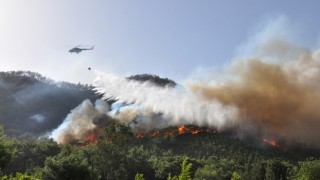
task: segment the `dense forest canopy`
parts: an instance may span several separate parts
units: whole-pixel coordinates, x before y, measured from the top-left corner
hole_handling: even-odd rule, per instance
[[[61,145],[49,139],[33,139],[11,140],[2,135],[5,140],[0,142],[4,151],[0,151],[1,155],[7,159],[0,161],[4,178],[16,178],[22,176],[37,179],[134,179],[138,176],[147,179],[178,179],[183,176],[187,176],[187,179],[259,179],[318,179],[320,166],[319,153],[312,157],[308,154],[308,150],[302,148],[298,151],[281,149],[267,144],[262,148],[224,133],[202,132],[198,134],[186,133],[171,133],[178,131],[176,127],[161,130],[157,135],[141,137],[134,135],[129,127],[121,124],[113,124],[105,128],[103,136],[98,137],[97,141],[77,142]],[[10,153],[9,149],[15,149],[15,153]],[[170,131],[171,135],[167,135]]]

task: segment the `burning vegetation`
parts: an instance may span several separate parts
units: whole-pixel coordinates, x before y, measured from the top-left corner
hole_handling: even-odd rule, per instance
[[[96,145],[99,140],[103,141],[107,143],[112,143],[118,139],[123,138],[122,130],[118,127],[124,127],[128,128],[127,132],[125,136],[131,137],[134,139],[152,139],[157,137],[163,139],[170,139],[176,137],[188,135],[189,136],[193,136],[210,137],[207,135],[218,135],[225,136],[223,135],[234,137],[236,140],[238,137],[237,131],[233,129],[231,130],[226,130],[220,131],[222,130],[216,128],[200,127],[192,125],[186,125],[174,126],[162,129],[156,129],[145,133],[141,132],[132,132],[132,129],[127,125],[119,123],[113,123],[106,126],[97,126],[96,128],[85,133],[86,135],[82,138],[78,140],[71,141],[70,143],[77,146],[84,147],[90,145]],[[261,136],[261,138],[256,138],[255,140],[243,139],[245,141],[253,143],[257,146],[263,145],[261,146],[266,148],[266,144],[267,145],[273,148],[281,149],[286,151],[288,145],[281,143],[281,144],[274,139],[270,138],[266,136]],[[109,128],[113,129],[111,133],[106,132],[106,129],[111,129]]]
[[[141,138],[150,137],[162,136],[166,138],[174,137],[180,135],[188,134],[195,135],[207,133],[218,133],[218,131],[213,129],[207,128],[201,128],[196,126],[188,125],[182,125],[178,127],[170,127],[160,131],[161,130],[154,130],[148,133],[137,133],[136,132],[135,137],[139,139]]]
[[[280,146],[275,140],[264,137],[261,138],[262,142],[266,143],[270,145],[274,148],[279,148]]]
[[[85,139],[85,142],[87,142],[91,144],[97,144],[98,142],[98,137],[97,133],[96,133],[93,131],[87,135]]]

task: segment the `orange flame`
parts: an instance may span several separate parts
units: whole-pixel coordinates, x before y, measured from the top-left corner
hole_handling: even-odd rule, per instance
[[[198,130],[192,130],[191,133],[193,134],[197,134],[201,133],[201,131],[197,129]]]
[[[139,133],[134,135],[136,136],[135,137],[139,139],[141,138],[145,138],[145,134]]]
[[[186,125],[182,125],[175,129],[171,128],[167,130],[165,130],[164,135],[165,138],[172,137],[179,135],[186,134],[191,134],[196,135],[202,133],[219,133],[218,131],[209,129],[207,128],[189,127],[185,126]],[[137,133],[136,132],[135,137],[139,139],[141,138],[150,137],[154,137],[160,134],[160,131],[158,130],[153,130],[153,131],[147,134],[141,133]]]
[[[165,133],[165,137],[167,138],[171,137],[176,136],[177,132],[175,131],[169,131]]]
[[[156,130],[153,131],[149,134],[151,135],[149,136],[154,137],[158,135],[159,133],[160,135],[160,131]]]
[[[94,132],[89,133],[86,137],[85,140],[85,142],[86,142],[90,144],[97,144],[98,142],[98,138],[96,133]]]
[[[266,138],[267,137],[262,137],[262,141],[269,144],[270,145],[275,148],[278,147],[280,147],[275,140]]]
[[[211,130],[209,129],[201,129],[197,128],[187,127],[184,125],[180,125],[182,126],[178,127],[178,130],[179,134],[192,134],[194,135],[199,134],[204,132],[209,133],[211,133]]]
[[[182,124],[179,128],[178,126],[178,130],[179,134],[183,134],[187,132],[186,131],[190,130],[188,129],[183,125]]]
[[[160,135],[160,131],[158,130],[154,130],[148,134],[140,133],[135,134],[135,137],[139,139],[144,138],[148,136],[150,137],[154,137],[158,135],[159,133]]]

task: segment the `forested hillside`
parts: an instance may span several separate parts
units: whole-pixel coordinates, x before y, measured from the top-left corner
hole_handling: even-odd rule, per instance
[[[47,132],[57,127],[63,120],[69,112],[85,99],[89,99],[93,100],[99,97],[97,96],[89,85],[75,84],[64,82],[56,82],[39,74],[34,72],[18,71],[13,71],[11,72],[0,72],[0,104],[1,102],[0,111],[0,122],[4,127],[7,134],[12,137],[25,136],[27,132],[29,135],[36,136],[42,135]]]
[[[11,71],[9,72],[0,72],[0,124],[4,125],[5,132],[11,137],[16,137],[16,138],[30,135],[36,137],[43,135],[56,128],[60,125],[69,112],[86,99],[90,99],[92,101],[101,97],[101,95],[96,94],[92,86],[78,83],[76,84],[65,82],[56,82],[35,72],[25,71]],[[154,75],[143,74],[128,77],[128,79],[143,82],[147,81],[160,86],[173,86],[177,84],[174,81]],[[109,103],[115,102],[112,99]]]
[[[55,82],[36,73],[19,71],[20,72],[0,72],[0,125],[0,179],[57,179],[61,180],[80,179],[156,179],[187,180],[191,179],[202,180],[231,180],[241,179],[245,180],[276,179],[320,179],[320,151],[304,144],[289,145],[284,142],[276,142],[270,139],[263,139],[259,137],[241,138],[233,129],[222,131],[218,129],[188,125],[158,129],[143,133],[133,132],[130,125],[114,121],[103,126],[102,132],[97,133],[93,131],[82,140],[74,141],[64,144],[59,144],[51,139],[39,136],[59,126],[69,112],[77,106],[85,99],[93,101],[102,96],[96,94],[91,86],[61,82]],[[127,78],[131,80],[149,81],[160,86],[176,86],[174,81],[151,75],[137,75]],[[116,100],[109,100],[109,105]]]
[[[23,173],[16,176],[43,179],[134,179],[140,177],[147,179],[168,179],[180,176],[190,176],[184,179],[303,179],[318,179],[320,165],[319,154],[313,157],[310,156],[303,151],[286,150],[266,144],[262,147],[239,139],[227,133],[203,132],[196,134],[190,132],[179,133],[177,127],[168,128],[142,137],[133,134],[127,126],[119,124],[113,124],[104,129],[104,135],[96,139],[88,138],[86,142],[76,142],[64,145],[60,145],[49,139],[35,140],[31,139],[17,140],[7,139],[1,132],[1,152],[2,158],[0,163],[5,178],[14,178],[16,172]],[[181,166],[185,159],[183,169]]]

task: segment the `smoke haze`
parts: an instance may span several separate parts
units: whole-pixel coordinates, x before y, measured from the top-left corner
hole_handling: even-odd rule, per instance
[[[201,126],[207,126],[222,127],[226,125],[226,122],[232,122],[236,116],[236,112],[233,106],[226,105],[226,106],[214,100],[208,101],[188,89],[181,86],[176,88],[167,87],[161,88],[147,82],[143,83],[129,80],[124,77],[120,77],[112,74],[106,74],[101,72],[97,72],[97,78],[94,82],[97,92],[104,94],[104,99],[114,98],[118,100],[139,105],[155,113],[163,113],[164,119],[166,122],[167,126],[186,124],[193,124]]]
[[[286,19],[281,17],[255,36],[254,40],[245,48],[252,54],[233,59],[234,61],[220,77],[206,82],[198,80],[186,80],[187,84],[181,84],[175,88],[158,88],[146,83],[141,83],[130,81],[115,75],[96,72],[97,76],[94,84],[98,92],[104,94],[104,99],[113,98],[126,102],[138,104],[150,109],[151,111],[164,114],[168,125],[191,124],[221,128],[232,127],[250,134],[266,135],[276,139],[284,139],[312,144],[320,144],[318,127],[320,127],[320,112],[318,108],[320,104],[320,87],[318,83],[320,79],[320,50],[313,51],[305,47],[294,44],[286,34]],[[281,30],[280,34],[274,31]]]
[[[267,135],[276,138],[284,138],[310,144],[319,144],[320,142],[317,138],[320,135],[317,129],[320,127],[320,112],[318,108],[320,105],[320,94],[318,82],[320,75],[320,52],[302,51],[297,58],[291,61],[281,62],[268,62],[258,58],[251,58],[239,61],[230,68],[232,73],[227,75],[229,79],[222,82],[218,82],[213,85],[194,81],[190,82],[186,85],[182,85],[175,88],[162,88],[156,87],[147,82],[143,83],[127,80],[126,78],[100,72],[97,72],[97,77],[94,84],[98,92],[104,94],[104,99],[113,98],[122,101],[139,105],[145,108],[146,111],[157,113],[162,113],[165,118],[161,119],[166,126],[188,124],[221,128],[230,127],[237,127],[241,130],[256,129],[262,130],[259,135]],[[153,124],[150,117],[148,125],[154,128],[159,127],[158,123]],[[134,107],[133,109],[125,111],[122,113],[129,114],[137,111]],[[124,119],[120,112],[119,119]]]
[[[260,137],[266,136],[276,139],[283,139],[294,142],[303,142],[311,145],[320,146],[319,136],[320,118],[320,87],[318,83],[320,79],[320,50],[313,51],[305,47],[293,43],[287,35],[283,24],[287,24],[284,18],[279,18],[274,24],[270,24],[247,45],[245,54],[251,51],[251,55],[238,56],[229,67],[216,78],[212,78],[209,82],[207,77],[203,77],[208,81],[202,81],[198,79],[187,79],[183,83],[173,87],[159,87],[147,81],[143,82],[136,81],[110,73],[105,73],[94,70],[96,78],[93,84],[97,92],[103,95],[103,99],[114,99],[121,103],[127,103],[127,105],[119,106],[113,109],[108,115],[120,122],[129,124],[135,132],[142,132],[185,124],[212,127],[220,129],[234,128],[237,132]],[[90,118],[94,117],[98,111],[93,109]],[[66,120],[73,119],[73,115],[69,115]],[[90,129],[94,125],[85,125]],[[280,35],[274,32],[281,30]],[[89,105],[90,109],[94,108]]]
[[[95,105],[93,105],[89,99],[84,101],[77,107],[70,112],[62,124],[50,134],[50,138],[53,138],[56,142],[61,143],[67,143],[76,140],[83,140],[88,133],[94,130],[101,124],[106,125],[104,124],[110,123],[111,119],[109,120],[106,114],[109,110],[108,104],[102,100],[96,100]]]
[[[235,73],[236,79],[219,86],[209,86],[205,84],[195,84],[192,88],[196,94],[200,94],[206,99],[213,100],[217,100],[225,105],[233,105],[237,107],[238,113],[238,122],[245,126],[247,124],[253,124],[260,127],[273,136],[294,139],[302,142],[315,143],[319,144],[320,142],[316,137],[320,135],[317,130],[317,127],[320,127],[320,113],[318,110],[320,103],[320,91],[315,79],[319,78],[320,71],[312,66],[307,67],[307,64],[313,64],[309,61],[319,61],[319,59],[311,58],[317,56],[317,51],[315,54],[303,55],[293,64],[288,65],[284,65],[265,63],[257,59],[250,59],[245,63],[238,66]],[[299,66],[303,62],[304,66]]]

